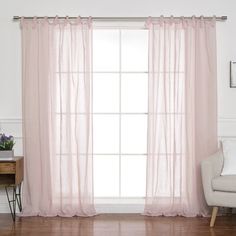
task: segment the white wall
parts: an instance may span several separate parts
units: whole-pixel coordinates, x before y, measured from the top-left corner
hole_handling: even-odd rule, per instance
[[[12,134],[16,137],[16,154],[22,154],[21,133],[21,64],[20,33],[19,22],[13,22],[11,18],[15,15],[34,16],[50,16],[59,15],[63,16],[67,15],[74,16],[80,15],[85,16],[156,16],[163,15],[167,16],[171,15],[180,16],[202,15],[209,16],[215,15],[219,16],[224,15],[228,15],[228,21],[217,23],[218,66],[218,98],[219,136],[224,137],[236,136],[236,89],[229,89],[229,60],[236,60],[236,13],[235,15],[236,4],[236,0],[229,0],[225,1],[219,0],[116,0],[37,0],[0,0],[0,132],[4,132]],[[0,212],[9,212],[4,192],[0,192]]]

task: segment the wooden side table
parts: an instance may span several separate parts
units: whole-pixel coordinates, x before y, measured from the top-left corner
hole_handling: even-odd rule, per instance
[[[20,212],[22,210],[21,199],[21,184],[23,180],[23,158],[24,157],[20,156],[19,157],[15,157],[11,159],[8,159],[0,158],[0,186],[5,188],[6,193],[13,221],[15,221],[16,213],[16,203],[18,206]],[[9,190],[12,189],[12,198],[10,198]]]

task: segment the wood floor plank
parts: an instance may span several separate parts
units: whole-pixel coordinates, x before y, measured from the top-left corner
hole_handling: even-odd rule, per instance
[[[85,218],[75,217],[71,218],[53,217],[49,218],[39,217],[33,217],[17,218],[15,223],[13,223],[10,214],[0,214],[0,236],[70,236],[160,236],[206,236],[232,236],[236,235],[236,215],[226,216],[221,216],[217,217],[215,227],[211,229],[209,226],[210,218],[206,218],[198,217],[194,218],[176,217],[148,217],[135,214],[104,214],[89,218]]]

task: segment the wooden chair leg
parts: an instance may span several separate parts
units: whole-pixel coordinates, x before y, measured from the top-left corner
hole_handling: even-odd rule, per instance
[[[210,223],[210,227],[214,227],[215,222],[218,210],[218,207],[213,207],[211,219]]]

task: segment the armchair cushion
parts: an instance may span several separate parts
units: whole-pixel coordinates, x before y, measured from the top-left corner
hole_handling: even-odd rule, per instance
[[[236,175],[236,140],[226,140],[222,142],[223,146],[223,150],[224,158],[223,169],[221,175]]]
[[[236,194],[236,175],[227,175],[225,176],[219,176],[212,179],[212,187],[214,191],[232,192],[235,192]]]

